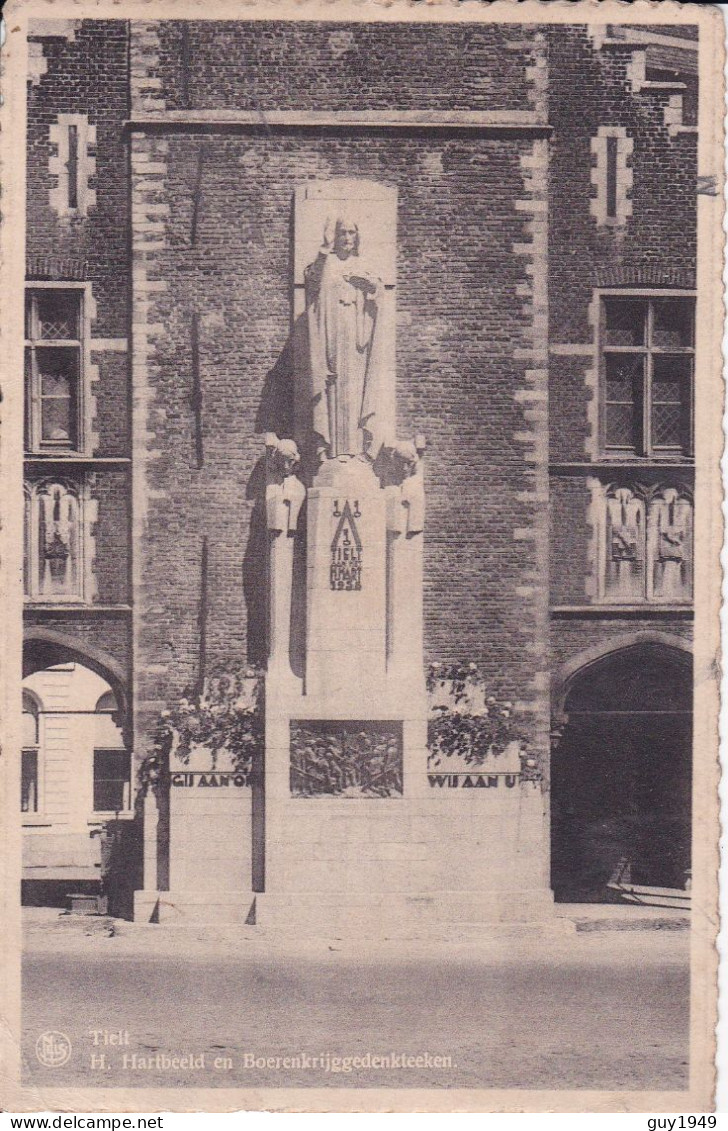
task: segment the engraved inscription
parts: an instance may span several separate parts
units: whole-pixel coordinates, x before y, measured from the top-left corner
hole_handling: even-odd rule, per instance
[[[333,516],[339,519],[331,545],[330,586],[332,590],[351,591],[362,589],[362,545],[354,517],[361,517],[358,501],[355,501],[353,512],[348,499],[344,503],[343,508],[339,509],[339,501],[335,500]]]

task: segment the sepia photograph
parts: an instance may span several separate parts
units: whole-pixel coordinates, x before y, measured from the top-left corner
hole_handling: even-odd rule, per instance
[[[718,955],[718,741],[722,414],[724,17],[717,4],[323,4],[14,0],[3,15],[1,555],[5,616],[0,662],[3,740],[6,1111],[714,1111]]]

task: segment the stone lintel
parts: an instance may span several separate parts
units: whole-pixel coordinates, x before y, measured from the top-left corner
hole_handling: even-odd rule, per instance
[[[576,605],[553,605],[550,609],[551,617],[561,619],[638,619],[647,621],[661,617],[673,619],[694,619],[694,610],[692,605],[645,603],[634,605],[625,605],[601,603],[594,602],[590,604]]]
[[[152,114],[137,114],[125,124],[132,132],[163,130],[195,130],[207,128],[236,130],[303,129],[329,129],[398,130],[417,129],[498,133],[532,136],[550,136],[552,128],[541,114],[530,111],[491,111],[469,110],[453,111],[419,110],[311,111],[307,110],[201,110],[162,111]]]

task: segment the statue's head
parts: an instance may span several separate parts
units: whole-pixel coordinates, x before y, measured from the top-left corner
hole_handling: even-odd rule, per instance
[[[287,439],[283,439],[278,441],[277,451],[281,469],[285,476],[293,474],[300,461],[300,454],[297,445],[293,440]]]
[[[340,257],[345,258],[351,255],[358,255],[360,240],[358,224],[350,217],[341,215],[337,218],[335,226],[334,241],[334,249]]]
[[[418,462],[418,453],[414,443],[410,441],[397,441],[392,448],[392,458],[399,477],[404,478],[408,478],[416,473]]]

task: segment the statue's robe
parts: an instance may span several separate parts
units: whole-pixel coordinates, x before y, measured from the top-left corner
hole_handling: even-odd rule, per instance
[[[382,337],[378,324],[383,292],[382,281],[368,271],[356,255],[342,259],[333,251],[323,249],[315,262],[307,268],[305,274],[313,429],[330,455],[356,455],[365,453],[374,459],[381,445],[379,407],[382,402]],[[347,277],[360,274],[370,277],[375,286],[373,293]]]

